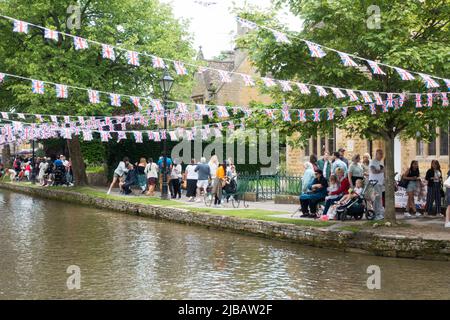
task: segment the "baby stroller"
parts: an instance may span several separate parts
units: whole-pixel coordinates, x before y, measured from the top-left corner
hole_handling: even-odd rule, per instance
[[[374,186],[377,184],[377,180],[371,180],[367,183],[366,183],[364,188],[360,195],[350,200],[347,204],[340,206],[336,209],[337,219],[343,221],[353,217],[356,220],[361,220],[365,214],[367,220],[373,220],[375,217],[375,213],[372,205],[374,198]]]

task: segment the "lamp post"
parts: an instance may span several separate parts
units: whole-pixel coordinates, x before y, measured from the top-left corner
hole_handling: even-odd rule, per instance
[[[164,131],[167,131],[167,103],[168,95],[172,87],[174,80],[170,75],[167,69],[165,69],[163,76],[159,81],[161,89],[163,93],[163,98],[164,120]],[[163,151],[163,165],[162,182],[161,199],[168,199],[168,192],[167,175],[168,171],[167,164],[167,135],[165,139],[161,139],[163,146],[162,145]]]
[[[35,141],[33,138],[32,143],[32,168],[30,173],[31,175],[32,183],[35,184],[36,182],[36,177],[35,173],[36,171],[35,164],[36,166],[35,155]]]

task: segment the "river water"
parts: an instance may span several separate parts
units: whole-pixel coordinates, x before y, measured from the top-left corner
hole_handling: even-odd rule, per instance
[[[59,202],[45,200],[0,190],[0,299],[283,299],[450,299],[450,263],[386,258],[352,254],[248,236],[138,217]],[[381,290],[368,290],[366,283],[368,277],[367,268],[373,265],[379,266],[381,271]],[[80,289],[68,290],[67,283],[69,266],[79,266],[81,278]]]

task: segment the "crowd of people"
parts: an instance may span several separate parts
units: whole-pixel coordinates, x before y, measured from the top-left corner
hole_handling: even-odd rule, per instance
[[[361,196],[365,186],[370,181],[374,182],[372,208],[375,213],[375,220],[384,220],[385,169],[383,160],[384,156],[383,150],[377,150],[373,160],[369,154],[364,154],[361,160],[360,154],[355,154],[350,161],[345,158],[345,149],[341,148],[339,151],[331,153],[325,152],[323,157],[319,161],[315,155],[310,155],[310,161],[304,164],[305,170],[302,180],[302,187],[300,197],[302,217],[309,218],[325,218],[324,220],[336,218],[335,213],[336,207],[344,205],[356,197]],[[406,209],[404,214],[406,218],[424,215],[416,209],[415,197],[426,188],[426,196],[425,215],[434,216],[442,215],[441,206],[443,198],[447,197],[447,210],[445,227],[450,228],[450,188],[437,160],[432,160],[430,169],[426,173],[425,177],[421,177],[418,161],[412,161],[411,165],[401,176],[400,186],[405,188],[408,198]],[[324,203],[323,213],[319,217],[318,208],[320,203]],[[450,171],[446,174],[450,178]],[[446,195],[443,188],[447,189]]]
[[[53,159],[49,157],[37,157],[34,164],[31,157],[23,157],[19,156],[15,157],[11,168],[4,168],[4,164],[0,164],[0,177],[9,177],[11,181],[15,182],[22,181],[36,181],[42,186],[73,186],[73,179],[72,164],[70,158],[66,159],[65,155],[60,155],[60,157]]]
[[[189,164],[184,166],[179,160],[166,157],[166,164],[164,167],[164,158],[162,155],[156,163],[153,159],[141,158],[138,163],[132,164],[127,156],[118,165],[114,172],[113,179],[106,194],[110,194],[113,188],[118,184],[121,194],[127,195],[132,194],[132,187],[137,186],[140,193],[150,196],[154,196],[157,183],[159,186],[159,190],[163,190],[163,181],[165,176],[169,191],[172,199],[181,199],[182,195],[182,190],[186,189],[186,196],[189,202],[201,202],[204,194],[210,188],[211,193],[214,197],[214,207],[221,207],[222,203],[222,192],[224,189],[229,193],[233,193],[237,185],[237,174],[236,169],[231,160],[227,160],[223,163],[219,163],[218,157],[214,154],[208,162],[203,156],[199,161],[192,159]]]

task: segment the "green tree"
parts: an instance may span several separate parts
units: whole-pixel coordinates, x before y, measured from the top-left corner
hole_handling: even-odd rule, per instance
[[[379,7],[381,16],[379,28],[371,29],[372,16],[366,12],[374,1],[332,0],[328,1],[306,0],[277,0],[277,5],[287,5],[304,23],[302,31],[291,35],[292,44],[281,44],[276,42],[272,33],[263,29],[248,34],[239,40],[240,46],[247,49],[254,64],[262,75],[268,75],[278,79],[290,79],[307,83],[347,88],[386,92],[427,92],[423,82],[418,81],[402,81],[394,70],[382,67],[387,76],[372,75],[371,70],[367,63],[361,60],[356,60],[363,68],[358,69],[343,66],[338,55],[329,51],[325,57],[321,59],[311,57],[306,45],[299,38],[306,39],[338,50],[403,68],[441,77],[448,77],[450,66],[448,62],[450,49],[449,26],[450,9],[449,0],[420,1],[410,0],[381,0],[374,3]],[[298,145],[319,132],[330,133],[333,126],[366,139],[380,139],[385,142],[386,154],[386,219],[395,223],[394,170],[394,141],[395,137],[431,139],[435,134],[429,130],[429,126],[448,126],[449,116],[449,108],[436,107],[419,110],[415,108],[414,97],[410,97],[402,109],[382,113],[379,109],[376,116],[371,115],[369,110],[357,112],[351,110],[345,119],[338,113],[334,121],[326,121],[325,111],[321,116],[323,121],[301,123],[297,121],[288,122],[268,120],[266,116],[260,114],[250,122],[256,126],[274,125],[287,135],[297,132],[301,135],[289,143]],[[279,101],[285,100],[292,108],[301,109],[344,106],[350,104],[343,100],[337,101],[332,94],[325,98],[319,97],[315,94],[303,95],[297,90],[285,94],[277,88],[269,91]],[[284,26],[274,19],[273,13],[249,11],[245,9],[237,9],[238,14],[244,18],[278,30],[287,30]],[[442,87],[437,89],[445,91],[444,86],[441,80]]]
[[[116,44],[124,48],[177,60],[190,61],[195,57],[191,37],[187,32],[187,23],[174,18],[171,7],[156,0],[135,1],[131,0],[118,0],[100,1],[84,0],[74,1],[72,5],[79,6],[81,26],[76,25],[72,15],[75,11],[68,11],[69,2],[60,0],[6,0],[0,2],[0,13],[4,15],[107,44]],[[74,49],[72,38],[60,35],[58,41],[44,39],[44,31],[30,26],[29,34],[12,33],[12,21],[0,18],[0,71],[36,79],[112,92],[141,96],[161,97],[158,81],[162,71],[153,68],[149,57],[140,56],[141,67],[135,67],[127,64],[124,51],[116,51],[116,61],[103,59],[101,55],[101,46],[90,44],[90,49],[78,51]],[[45,95],[35,95],[31,93],[31,83],[9,77],[0,88],[1,111],[10,111],[45,114],[84,115],[116,115],[135,111],[134,106],[126,99],[122,99],[122,108],[109,106],[109,97],[103,95],[101,104],[89,104],[86,92],[73,90],[69,92],[69,99],[57,100],[54,89],[47,85]],[[85,171],[78,138],[74,136],[71,140],[67,140],[76,183],[81,185],[86,183]],[[177,77],[173,90],[173,98],[183,99],[189,96],[192,77]]]

